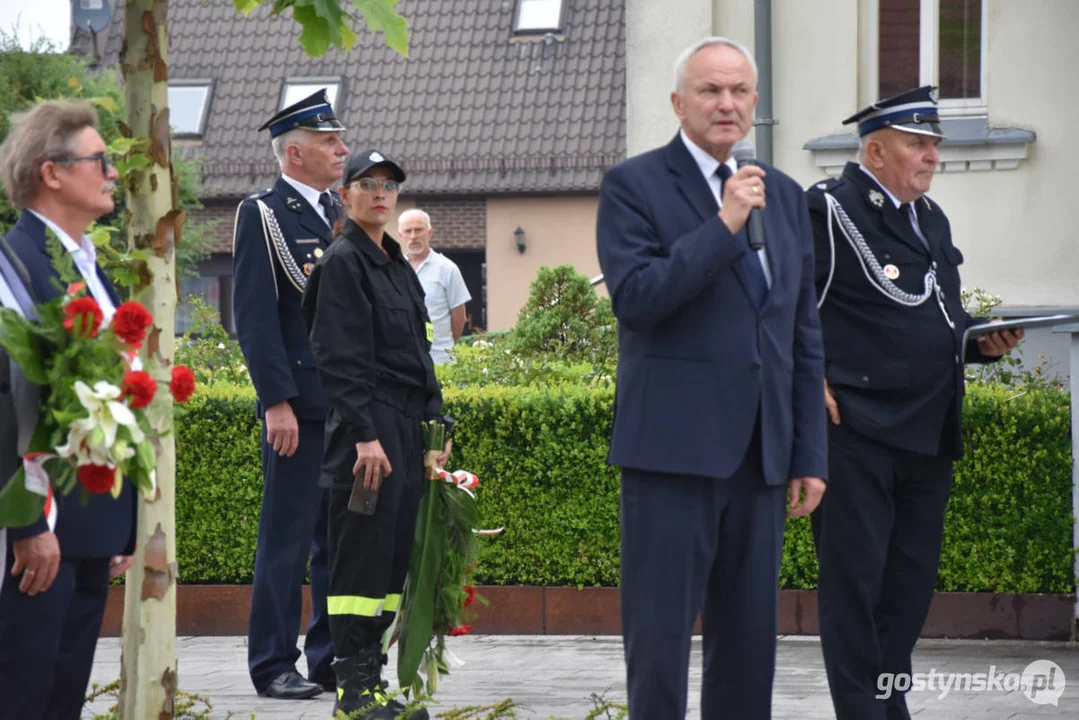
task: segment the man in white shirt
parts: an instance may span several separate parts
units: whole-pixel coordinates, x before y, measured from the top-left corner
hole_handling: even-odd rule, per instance
[[[472,299],[458,267],[443,255],[431,249],[430,243],[434,233],[428,214],[420,209],[410,209],[401,214],[398,221],[398,233],[406,248],[410,263],[417,274],[425,293],[425,302],[433,329],[431,356],[436,364],[452,362],[452,346],[461,337],[466,321],[465,304]]]

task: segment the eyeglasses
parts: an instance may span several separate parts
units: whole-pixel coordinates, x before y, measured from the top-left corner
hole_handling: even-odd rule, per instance
[[[350,184],[357,184],[364,192],[375,192],[380,186],[387,192],[396,192],[400,190],[400,183],[390,180],[383,181],[381,182],[373,178],[367,177],[363,177],[356,180]]]
[[[84,156],[64,156],[51,159],[57,163],[68,164],[83,161],[94,161],[100,163],[101,171],[103,176],[107,176],[112,164],[106,152],[101,152],[90,155]]]

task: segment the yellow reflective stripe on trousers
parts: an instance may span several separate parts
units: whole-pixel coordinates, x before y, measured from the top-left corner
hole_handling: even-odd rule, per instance
[[[386,596],[383,608],[387,612],[396,612],[399,607],[401,599],[401,594],[390,594]]]
[[[328,615],[352,615],[370,617],[376,617],[381,615],[384,609],[388,609],[388,604],[393,597],[394,610],[399,603],[400,595],[394,595],[384,598],[371,598],[359,596],[328,596],[327,601]]]

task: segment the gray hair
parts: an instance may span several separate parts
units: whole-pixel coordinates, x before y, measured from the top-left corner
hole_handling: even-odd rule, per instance
[[[684,50],[676,61],[674,68],[674,92],[681,93],[684,89],[685,67],[689,60],[700,51],[711,47],[722,46],[728,47],[737,51],[745,57],[751,67],[755,85],[758,74],[758,69],[752,53],[743,45],[733,40],[719,36],[710,36],[697,42]]]
[[[430,229],[432,226],[430,216],[424,210],[417,208],[412,208],[402,212],[398,219],[398,227],[410,215],[415,215],[421,217],[425,222],[427,228]]]
[[[309,131],[302,128],[295,128],[273,138],[271,142],[274,154],[279,164],[283,168],[287,162],[287,148],[292,145],[304,145],[307,139],[306,135]]]
[[[62,100],[43,102],[28,112],[14,116],[10,133],[0,147],[0,180],[13,206],[21,210],[27,208],[38,193],[41,183],[41,167],[44,162],[72,154],[74,137],[86,128],[96,128],[98,119],[93,106],[86,102]]]

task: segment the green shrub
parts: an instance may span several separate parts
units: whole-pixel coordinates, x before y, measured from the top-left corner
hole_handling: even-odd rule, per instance
[[[505,526],[505,533],[489,540],[477,574],[478,582],[506,585],[614,586],[619,578],[619,534],[618,471],[606,464],[613,398],[611,384],[565,384],[531,387],[500,386],[448,388],[445,393],[447,411],[459,420],[451,469],[463,468],[479,475],[478,498],[483,528]],[[1022,394],[1000,386],[971,386],[968,391],[965,424],[969,452],[956,468],[956,482],[948,514],[938,590],[1070,593],[1073,588],[1069,395],[1053,389],[1032,389]],[[262,483],[253,389],[220,383],[199,390],[178,431],[177,513],[179,574],[184,583],[246,583],[251,581]],[[780,581],[783,588],[815,588],[817,569],[808,519],[788,521]]]

